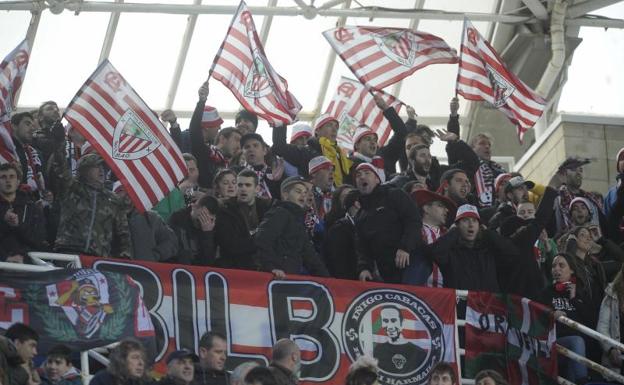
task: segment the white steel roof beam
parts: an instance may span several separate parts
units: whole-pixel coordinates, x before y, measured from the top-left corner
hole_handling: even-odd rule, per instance
[[[523,0],[523,2],[527,7],[538,19],[543,20],[547,20],[548,18],[548,12],[540,0]]]
[[[171,108],[175,100],[175,99],[183,70],[196,24],[198,16],[198,14],[193,14],[188,17],[187,23],[183,37],[182,42],[171,81],[165,105],[167,109]],[[201,5],[202,0],[194,0],[194,5]]]
[[[321,84],[315,105],[314,109],[312,112],[313,116],[319,114],[323,106],[329,84],[337,56],[335,51],[331,48],[327,58],[326,65],[321,82]],[[342,17],[338,19],[336,25],[337,27],[345,25],[346,21],[346,17]],[[352,0],[347,0],[343,5],[342,9],[349,9]]]
[[[116,32],[117,27],[120,16],[120,11],[115,11],[117,12],[112,12],[110,17],[109,22],[103,43],[98,63],[100,63],[109,57],[112,46]],[[118,3],[121,3],[125,0],[114,0]]]
[[[260,39],[264,47],[266,44],[268,36],[271,26],[272,25],[273,15],[268,15],[264,17],[260,32]],[[267,6],[270,7],[275,7],[277,3],[277,0],[269,0]]]
[[[402,87],[403,81],[404,80],[401,80],[394,85],[391,94],[396,97],[398,98]],[[409,28],[413,30],[417,29],[418,28],[419,20],[418,18],[413,18],[410,22]],[[414,9],[422,9],[424,5],[425,1],[426,0],[415,0],[414,5]]]

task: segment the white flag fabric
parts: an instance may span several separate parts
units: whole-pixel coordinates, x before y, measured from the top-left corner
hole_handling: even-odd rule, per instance
[[[465,20],[464,25],[458,74],[456,87],[456,91],[466,99],[476,101],[486,101],[504,113],[516,127],[519,140],[522,141],[523,135],[528,129],[532,128],[545,109],[546,101],[534,92],[506,67],[502,60],[487,40],[482,37],[470,21]]]
[[[251,15],[244,1],[241,1],[223,42],[215,58],[209,75],[223,83],[234,95],[244,108],[267,120],[271,126],[292,123],[302,107],[295,97],[288,90],[288,83],[272,67],[266,56]]]
[[[443,39],[427,33],[408,29],[352,26],[345,26],[322,32],[325,37],[336,52],[361,82],[374,89],[380,90],[410,75],[416,71],[431,64],[442,63],[457,63],[458,59],[455,50],[449,47]]]
[[[102,157],[122,183],[137,209],[141,212],[149,209],[167,195],[187,173],[187,168],[181,153],[156,115],[147,105],[108,60],[104,60],[80,89],[67,108],[64,115],[71,125],[80,132]]]
[[[14,162],[18,160],[14,144],[11,137],[12,131],[10,122],[11,114],[15,107],[15,97],[23,82],[29,61],[30,49],[28,42],[25,38],[19,45],[8,54],[0,64],[0,163]]]
[[[339,145],[349,151],[353,149],[352,138],[357,127],[361,124],[365,124],[378,134],[379,141],[379,145],[383,147],[392,132],[389,121],[384,117],[383,112],[376,104],[371,94],[365,86],[356,80],[342,77],[337,88],[336,93],[327,108],[326,113],[336,118],[339,122],[339,126],[337,140]],[[383,98],[389,106],[395,108],[398,114],[403,103],[399,100],[391,95],[381,92]]]

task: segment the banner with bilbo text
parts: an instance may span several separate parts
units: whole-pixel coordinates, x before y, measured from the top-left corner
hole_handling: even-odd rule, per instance
[[[275,280],[267,273],[86,257],[81,257],[83,266],[102,272],[115,272],[127,274],[141,287],[144,302],[155,329],[157,369],[163,369],[166,355],[175,349],[186,348],[197,351],[200,336],[209,329],[227,335],[228,349],[227,369],[231,370],[244,361],[254,360],[267,364],[271,356],[271,346],[281,338],[292,338],[302,350],[301,380],[310,383],[343,384],[348,367],[360,354],[374,355],[379,361],[381,385],[424,385],[432,367],[439,361],[456,362],[455,342],[455,290],[435,289],[377,283],[369,283],[289,275],[288,280]]]

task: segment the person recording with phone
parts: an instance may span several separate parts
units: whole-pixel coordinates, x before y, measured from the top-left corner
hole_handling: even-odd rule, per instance
[[[554,311],[554,318],[564,316],[587,326],[590,320],[595,317],[592,313],[592,307],[586,293],[586,288],[582,280],[578,278],[577,273],[579,268],[576,263],[576,257],[563,253],[559,253],[554,257],[551,269],[553,280],[543,293],[543,303],[551,306]],[[557,343],[579,355],[586,357],[586,342],[580,333],[562,324],[557,324]],[[565,378],[576,383],[584,383],[583,379],[587,378],[587,368],[582,364],[560,356],[560,374]]]

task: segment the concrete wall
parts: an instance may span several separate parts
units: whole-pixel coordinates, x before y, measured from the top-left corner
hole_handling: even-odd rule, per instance
[[[592,163],[584,167],[584,177],[583,190],[594,191],[605,194],[609,186],[614,183],[616,174],[615,157],[620,148],[624,148],[624,117],[609,117],[585,115],[577,115],[561,114],[546,131],[521,158],[516,165],[515,170],[521,172],[525,178],[539,183],[546,184],[562,162],[569,156],[576,156],[590,158]]]

